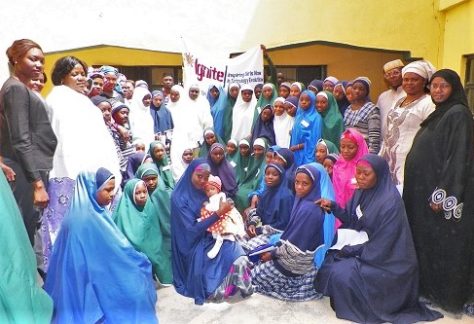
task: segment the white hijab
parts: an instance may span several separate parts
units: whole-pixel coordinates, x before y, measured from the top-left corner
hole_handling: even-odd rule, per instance
[[[281,116],[274,115],[273,123],[274,127],[275,136],[276,144],[277,145],[283,148],[289,148],[290,142],[290,134],[293,127],[294,121],[294,117],[287,114],[286,109]],[[275,99],[274,103],[279,102],[284,103],[286,99],[279,97]]]
[[[119,158],[112,137],[104,121],[100,109],[94,105],[88,97],[63,84],[53,88],[46,100],[51,109],[52,119],[51,123],[58,140],[58,144],[53,159],[53,168],[50,173],[50,178],[56,178],[67,177],[75,180],[80,171],[89,171],[96,172],[98,168],[105,167],[114,174],[118,185],[121,181]]]
[[[256,104],[257,100],[250,85],[246,85],[248,84],[242,86],[235,104],[233,109],[232,118],[232,129],[231,138],[232,138],[238,141],[242,139],[251,135],[255,111]],[[252,99],[248,102],[244,102],[242,98],[242,92],[246,90],[252,91]]]
[[[133,140],[140,140],[144,143],[146,148],[148,148],[151,142],[155,141],[154,128],[154,122],[152,117],[150,113],[150,106],[146,107],[143,103],[143,98],[147,95],[152,95],[147,88],[141,87],[136,87],[133,94],[131,101],[129,119],[130,123],[130,127],[133,136]]]
[[[204,140],[203,133],[206,128],[213,127],[213,119],[210,110],[210,105],[206,97],[200,91],[198,98],[194,100],[189,97],[189,91],[191,88],[200,90],[198,85],[191,85],[189,89],[188,88],[186,92],[188,95],[190,106],[193,111],[197,116],[197,122],[193,136],[194,137],[193,142],[198,142],[202,144]]]

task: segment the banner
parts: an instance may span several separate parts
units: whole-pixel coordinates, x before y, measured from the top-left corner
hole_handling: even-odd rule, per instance
[[[230,54],[224,54],[219,57],[215,55],[210,51],[206,53],[203,51],[191,50],[185,46],[185,50],[182,54],[183,58],[183,80],[185,88],[195,83],[199,84],[202,91],[207,91],[210,84],[226,87],[231,83],[248,84],[253,87],[259,83],[264,83],[263,58],[263,54],[259,45],[234,58],[228,58]]]

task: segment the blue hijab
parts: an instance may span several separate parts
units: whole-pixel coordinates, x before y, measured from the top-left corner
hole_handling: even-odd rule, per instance
[[[211,168],[211,174],[220,178],[222,182],[222,187],[221,191],[225,193],[228,196],[232,198],[236,195],[238,188],[236,180],[236,175],[234,169],[228,160],[224,158],[219,165],[213,162],[211,157],[211,153],[216,149],[221,149],[225,152],[225,146],[219,143],[214,143],[210,148],[207,159],[207,162]]]
[[[110,173],[105,168],[96,173],[81,172],[76,181],[76,186],[70,207],[64,219],[58,236],[53,247],[45,289],[53,299],[55,311],[54,323],[95,323],[101,321],[113,323],[158,323],[155,313],[156,293],[152,280],[151,263],[142,253],[137,252],[113,222],[108,211],[97,203],[95,195],[102,182],[110,178]]]
[[[160,95],[163,99],[161,105],[158,107],[153,104],[153,99],[150,105],[150,113],[154,122],[154,132],[155,134],[159,132],[163,133],[167,130],[173,129],[174,126],[171,114],[164,103],[164,96],[162,92],[158,90],[152,91],[152,98]]]
[[[305,110],[303,110],[299,104],[295,119],[295,120],[291,135],[291,140],[290,145],[304,144],[304,148],[294,152],[295,162],[296,166],[299,166],[303,164],[314,162],[314,148],[317,141],[321,138],[322,132],[322,118],[315,108],[316,96],[311,90],[304,90],[300,97],[304,94],[308,95],[310,99],[310,107]]]
[[[207,97],[211,107],[211,113],[213,120],[213,126],[216,133],[218,135],[222,138],[224,137],[224,130],[226,126],[224,124],[224,116],[227,100],[227,93],[222,86],[215,87],[219,90],[219,95],[217,99],[211,99],[210,90],[215,86],[210,86],[208,90]],[[210,102],[215,101],[212,103]]]
[[[295,174],[296,167],[294,163],[294,155],[292,151],[287,148],[279,148],[279,149],[275,151],[275,154],[285,161],[285,177],[287,181],[288,187],[289,189],[293,191],[294,190],[294,186]]]
[[[259,114],[252,131],[250,143],[252,143],[258,138],[263,138],[267,139],[267,143],[270,147],[276,144],[275,134],[273,122],[274,118],[272,105],[268,104],[262,108],[260,114]],[[262,119],[263,112],[266,110],[270,110],[272,113],[270,120],[264,122]]]
[[[143,163],[146,158],[146,154],[145,153],[141,151],[137,151],[130,155],[128,159],[126,171],[126,179],[123,180],[133,179],[137,170]]]
[[[288,223],[294,201],[294,196],[292,192],[288,187],[286,181],[284,168],[276,164],[270,163],[265,168],[265,173],[268,168],[274,168],[280,175],[280,182],[273,187],[267,187],[261,196],[257,208],[257,213],[260,217],[263,225],[269,225],[275,229],[284,230]]]
[[[214,245],[215,241],[207,229],[212,222],[218,220],[211,217],[201,222],[196,221],[200,216],[200,209],[207,198],[203,190],[195,188],[192,182],[192,176],[197,167],[210,169],[205,159],[197,159],[192,161],[177,184],[171,196],[171,220],[172,254],[173,281],[176,291],[182,295],[193,298],[196,304],[202,304],[220,285],[228,273],[233,262],[244,253],[239,244],[233,241],[225,240],[218,255],[213,259],[208,258],[207,253]]]
[[[326,212],[324,220],[323,228],[324,234],[324,246],[317,250],[314,260],[315,265],[318,269],[321,268],[323,262],[327,251],[332,245],[336,230],[335,225],[336,222],[335,217],[332,212]],[[316,168],[320,173],[320,183],[321,197],[333,201],[335,200],[335,195],[333,186],[332,181],[324,167],[319,163],[314,162],[309,164],[311,166]]]
[[[296,174],[300,173],[304,173],[312,179],[311,191],[305,196],[301,197],[296,196],[295,201],[287,227],[281,236],[281,241],[287,241],[298,248],[303,252],[314,251],[324,246],[324,235],[323,226],[325,215],[324,211],[314,203],[317,199],[321,198],[321,173],[313,165],[303,165],[297,169]]]

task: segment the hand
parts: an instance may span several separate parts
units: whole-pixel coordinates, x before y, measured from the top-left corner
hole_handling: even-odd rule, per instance
[[[316,199],[315,204],[320,206],[321,208],[327,212],[330,212],[331,210],[332,203],[331,200],[322,198],[321,198],[317,200]]]
[[[247,228],[247,234],[252,238],[256,236],[257,236],[256,230],[256,226],[254,225],[249,225]]]
[[[121,136],[125,142],[128,142],[130,139],[130,134],[128,130],[124,127],[120,125],[118,125],[118,130]]]
[[[46,208],[49,202],[49,197],[47,192],[42,181],[38,180],[33,183],[34,190],[33,197],[34,198],[33,202],[34,206],[38,207],[39,208]]]
[[[440,213],[438,212],[442,211],[442,204],[438,204],[431,202],[430,205],[431,209],[436,213]]]
[[[219,203],[219,208],[216,212],[216,213],[220,218],[223,214],[224,215],[229,212],[233,208],[233,204],[228,201],[227,201],[222,198],[221,199]]]
[[[293,152],[298,151],[296,150],[300,150],[299,149],[298,145],[293,145],[295,146],[290,146],[290,148],[289,149]]]
[[[0,162],[0,166],[5,175],[6,179],[10,182],[15,181],[16,175],[16,174],[12,168]]]
[[[256,208],[257,205],[259,201],[259,196],[257,195],[253,195],[251,201],[249,209],[250,208]]]
[[[265,252],[261,254],[260,257],[261,262],[266,262],[272,260],[272,256],[270,252]]]

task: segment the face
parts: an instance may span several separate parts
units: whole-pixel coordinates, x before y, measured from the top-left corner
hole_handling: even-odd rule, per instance
[[[244,144],[243,145],[239,145],[239,150],[241,155],[244,156],[249,156],[250,152],[250,147]]]
[[[104,207],[110,204],[114,196],[115,183],[115,179],[110,179],[102,189],[96,192],[95,197],[97,202],[100,206]]]
[[[155,96],[154,96],[152,100],[154,106],[156,107],[160,107],[163,100],[163,97],[159,95]]]
[[[289,103],[286,103],[284,104],[286,109],[287,114],[291,116],[292,117],[294,117],[296,115],[297,107],[296,107]]]
[[[286,167],[286,162],[279,156],[275,154],[274,155],[272,160],[272,164],[273,163],[277,164],[283,167]]]
[[[269,187],[274,187],[278,185],[280,181],[280,174],[276,169],[272,167],[268,167],[265,172],[265,176],[264,180],[266,185]]]
[[[144,183],[139,183],[135,188],[134,197],[134,201],[136,205],[141,207],[145,205],[147,200],[148,195],[147,188]]]
[[[271,109],[264,109],[261,114],[261,118],[263,122],[267,122],[270,121],[273,115],[273,113]]]
[[[262,146],[256,145],[254,145],[253,150],[254,156],[257,158],[261,158],[264,154],[265,150]]]
[[[106,123],[110,123],[112,118],[111,117],[111,111],[112,107],[111,107],[110,103],[104,101],[98,104],[98,108],[101,110],[103,117],[103,118]]]
[[[290,90],[290,94],[291,96],[295,96],[298,97],[301,93],[300,89],[295,85],[291,86]]]
[[[221,148],[215,148],[210,154],[211,159],[214,163],[218,165],[223,161],[224,157],[224,150]]]
[[[161,161],[164,157],[166,153],[164,147],[160,145],[158,145],[153,148],[153,154],[155,158],[157,161]]]
[[[148,94],[144,97],[143,96],[142,102],[145,107],[149,107],[151,103],[151,96],[152,95]]]
[[[275,116],[282,116],[285,111],[285,107],[283,102],[277,101],[276,103],[275,101],[273,108],[274,106],[274,112]]]
[[[242,100],[245,102],[250,102],[252,98],[253,92],[250,90],[243,90],[242,92],[241,90]]]
[[[237,147],[232,143],[227,143],[226,148],[226,152],[228,155],[232,155],[237,151]]]
[[[183,161],[188,164],[192,162],[193,158],[193,151],[191,150],[186,150],[183,152],[182,159]]]
[[[278,72],[277,75],[277,83],[279,84],[283,82],[284,82],[285,78],[283,74],[284,73]]]
[[[102,78],[98,77],[92,80],[91,90],[95,90],[99,95],[102,92],[104,84],[104,80]]]
[[[403,90],[408,94],[406,95],[420,95],[424,93],[424,89],[426,84],[426,80],[422,77],[415,73],[411,72],[407,72],[403,77],[402,82],[402,86]]]
[[[41,91],[44,87],[45,83],[44,82],[44,76],[41,74],[38,78],[34,78],[29,81],[28,86],[31,90],[38,92],[42,92]]]
[[[367,90],[365,86],[360,82],[355,82],[352,87],[352,91],[353,99],[354,101],[358,101],[365,100],[365,99],[367,96]]]
[[[354,143],[348,139],[341,139],[340,144],[340,148],[341,156],[347,161],[349,161],[353,159],[357,153],[358,148],[357,144]]]
[[[86,73],[84,70],[83,66],[80,64],[76,64],[72,70],[62,79],[62,84],[63,84],[69,87],[78,92],[83,93],[85,92],[86,86]]]
[[[199,96],[199,89],[194,88],[190,88],[189,91],[189,96],[192,100],[196,100]]]
[[[174,80],[172,76],[165,76],[162,80],[162,81],[164,88],[166,88],[170,89],[174,84]]]
[[[354,100],[353,94],[353,90],[352,86],[348,86],[346,89],[346,97],[351,104]]]
[[[214,195],[219,193],[218,189],[214,186],[210,185],[206,185],[205,188],[205,192],[207,197],[211,197],[214,196]]]
[[[316,108],[318,112],[322,113],[326,111],[328,107],[328,101],[325,97],[321,96],[317,96],[316,101]]]
[[[116,85],[117,81],[117,77],[115,74],[111,74],[109,73],[104,76],[104,80],[103,91],[106,92],[112,92],[114,89]]]
[[[431,81],[430,88],[430,93],[432,98],[435,103],[441,103],[447,100],[451,95],[453,90],[451,84],[448,83],[444,78],[440,77],[436,77]]]
[[[204,190],[205,186],[208,181],[208,180],[210,173],[207,171],[201,170],[203,171],[194,171],[191,178],[191,181],[193,185],[196,189]]]
[[[206,143],[210,146],[215,143],[217,142],[217,141],[216,137],[214,133],[208,133],[205,135],[205,139]]]
[[[135,144],[135,149],[136,151],[140,151],[145,152],[145,144],[143,143],[139,143]],[[145,164],[145,161],[144,162]]]
[[[177,102],[180,98],[180,93],[177,91],[173,91],[173,89],[170,93],[170,98],[171,102]]]
[[[326,159],[323,161],[323,165],[330,177],[332,177],[334,164],[332,160],[328,159]]]
[[[396,88],[402,84],[402,77],[401,68],[394,68],[384,73],[384,78],[388,85],[393,88]]]
[[[287,87],[281,86],[280,85],[279,92],[279,96],[285,98],[289,97],[290,91]]]
[[[268,164],[272,162],[273,160],[274,153],[273,152],[269,152],[269,151],[265,153],[265,163]]]
[[[217,88],[216,87],[212,87],[214,88],[211,88],[210,92],[211,96],[215,99],[217,99],[219,95],[219,92]]]
[[[311,103],[310,97],[306,94],[302,94],[300,97],[299,101],[299,105],[303,110],[307,110],[310,107]]]
[[[19,58],[15,65],[14,64],[15,73],[20,76],[24,78],[29,80],[31,79],[38,78],[42,75],[43,71],[44,63],[45,61],[43,52],[37,48],[31,48],[23,57]]]
[[[333,82],[327,81],[323,83],[323,90],[326,91],[333,92],[334,88],[334,84],[332,83]]]
[[[257,87],[257,88],[254,89],[255,96],[258,100],[259,99],[262,92],[262,88]]]
[[[333,94],[336,100],[339,101],[343,99],[344,98],[344,94],[342,85],[339,85],[335,87],[333,91]]]
[[[296,174],[295,181],[295,190],[296,196],[297,196],[301,198],[305,197],[311,190],[312,188],[312,181],[310,177],[306,174],[302,172],[300,172]]]
[[[155,175],[147,175],[142,177],[142,180],[145,182],[147,190],[150,192],[152,192],[156,189],[158,182],[158,177]]]
[[[374,187],[377,181],[377,179],[375,171],[370,166],[365,163],[358,163],[356,167],[356,171],[355,176],[358,186],[359,189],[370,189]]]
[[[265,99],[270,99],[272,96],[272,92],[273,94],[272,88],[267,87],[262,90],[262,94]]]
[[[113,114],[113,117],[116,123],[120,125],[125,125],[128,121],[129,110],[126,108],[122,108],[117,112]]]
[[[239,92],[239,88],[237,87],[232,87],[231,89],[230,87],[229,94],[230,96],[235,99],[237,98]]]
[[[315,153],[316,161],[321,164],[323,164],[324,160],[327,155],[327,151],[326,147],[322,144],[319,144],[316,149]]]

